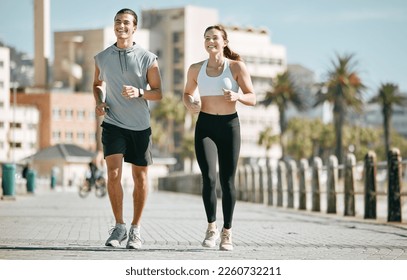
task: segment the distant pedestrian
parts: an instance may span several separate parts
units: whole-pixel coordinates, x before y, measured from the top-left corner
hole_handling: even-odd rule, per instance
[[[25,179],[27,179],[28,172],[30,168],[30,166],[27,162],[27,164],[25,164],[23,169],[22,172],[22,177]]]
[[[199,112],[195,133],[195,150],[198,163],[202,173],[203,183],[202,196],[207,218],[208,225],[202,246],[207,247],[214,247],[220,235],[220,250],[233,250],[232,235],[232,221],[236,198],[234,182],[240,150],[241,139],[239,118],[236,109],[236,103],[239,102],[245,105],[252,106],[256,105],[256,98],[250,76],[239,55],[230,50],[226,30],[222,26],[216,25],[207,28],[204,33],[204,46],[209,55],[208,59],[191,65],[188,72],[183,101],[188,110],[195,113]],[[216,224],[217,195],[216,197],[217,160],[219,164],[219,175],[222,192],[223,228],[220,234]],[[196,101],[193,95],[197,87],[201,98]]]
[[[148,100],[160,100],[162,97],[160,73],[156,55],[144,49],[133,41],[133,36],[137,29],[138,18],[136,13],[130,9],[122,9],[115,14],[114,21],[114,31],[117,39],[115,43],[95,56],[95,71],[93,87],[94,96],[96,101],[96,115],[104,116],[102,136],[103,149],[107,167],[107,181],[109,197],[116,224],[105,244],[107,246],[118,247],[127,237],[127,231],[123,216],[123,189],[121,184],[123,161],[131,163],[134,184],[133,197],[133,217],[129,233],[129,237],[126,248],[139,249],[142,245],[140,231],[142,214],[146,201],[148,193],[147,177],[148,165],[152,164],[150,114]]]

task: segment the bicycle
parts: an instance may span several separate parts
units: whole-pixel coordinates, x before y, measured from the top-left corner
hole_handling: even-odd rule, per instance
[[[96,180],[89,176],[86,176],[86,177],[83,184],[79,187],[79,196],[83,198],[87,197],[94,187],[96,197],[102,198],[106,195],[107,191],[106,181],[104,177],[99,173],[102,173],[100,172],[96,172],[100,174],[97,174],[96,175]]]

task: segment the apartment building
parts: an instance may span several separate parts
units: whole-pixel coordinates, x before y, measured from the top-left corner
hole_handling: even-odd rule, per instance
[[[38,137],[38,148],[43,149],[60,143],[71,144],[75,144],[91,151],[96,151],[96,133],[97,121],[95,113],[95,102],[92,94],[86,93],[43,92],[26,92],[17,94],[17,103],[20,105],[31,105],[36,107],[41,112],[40,116],[39,129],[40,133]]]
[[[25,106],[19,106],[16,97],[18,97],[14,89],[10,96],[10,52],[8,48],[0,47],[0,162],[16,162],[30,155],[36,151],[38,147],[38,134],[39,112],[37,109],[29,104]]]
[[[8,48],[0,47],[0,162],[3,162],[9,160],[8,156],[9,146],[8,137],[7,137],[9,129],[9,118],[10,96],[9,90],[10,86],[10,52]]]

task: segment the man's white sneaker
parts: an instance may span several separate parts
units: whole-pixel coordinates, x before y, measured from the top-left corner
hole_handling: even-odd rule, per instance
[[[219,249],[223,251],[232,251],[233,249],[232,238],[232,234],[231,230],[226,231],[224,228],[221,233],[221,239]]]
[[[202,246],[205,247],[215,247],[216,245],[216,240],[220,237],[219,232],[217,229],[211,230],[208,229],[206,232],[205,238],[202,243]]]
[[[140,234],[141,233],[137,231],[132,228],[131,228],[129,232],[129,237],[126,248],[129,249],[140,249],[142,246],[142,242]]]
[[[109,232],[110,236],[107,240],[105,244],[106,246],[119,247],[122,241],[123,241],[128,238],[127,237],[126,229],[125,225],[118,224]]]

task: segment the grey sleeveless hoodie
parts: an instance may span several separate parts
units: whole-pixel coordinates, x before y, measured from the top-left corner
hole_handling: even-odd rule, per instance
[[[121,49],[114,45],[110,46],[95,56],[95,61],[100,71],[99,79],[106,83],[106,102],[109,107],[108,111],[104,118],[104,122],[115,125],[122,128],[138,131],[144,130],[150,127],[150,113],[148,101],[142,98],[133,98],[128,100],[121,95],[123,85],[130,85],[139,88],[146,89],[148,84],[147,81],[147,71],[158,57],[156,55],[142,48],[134,43],[132,47],[125,49]]]

